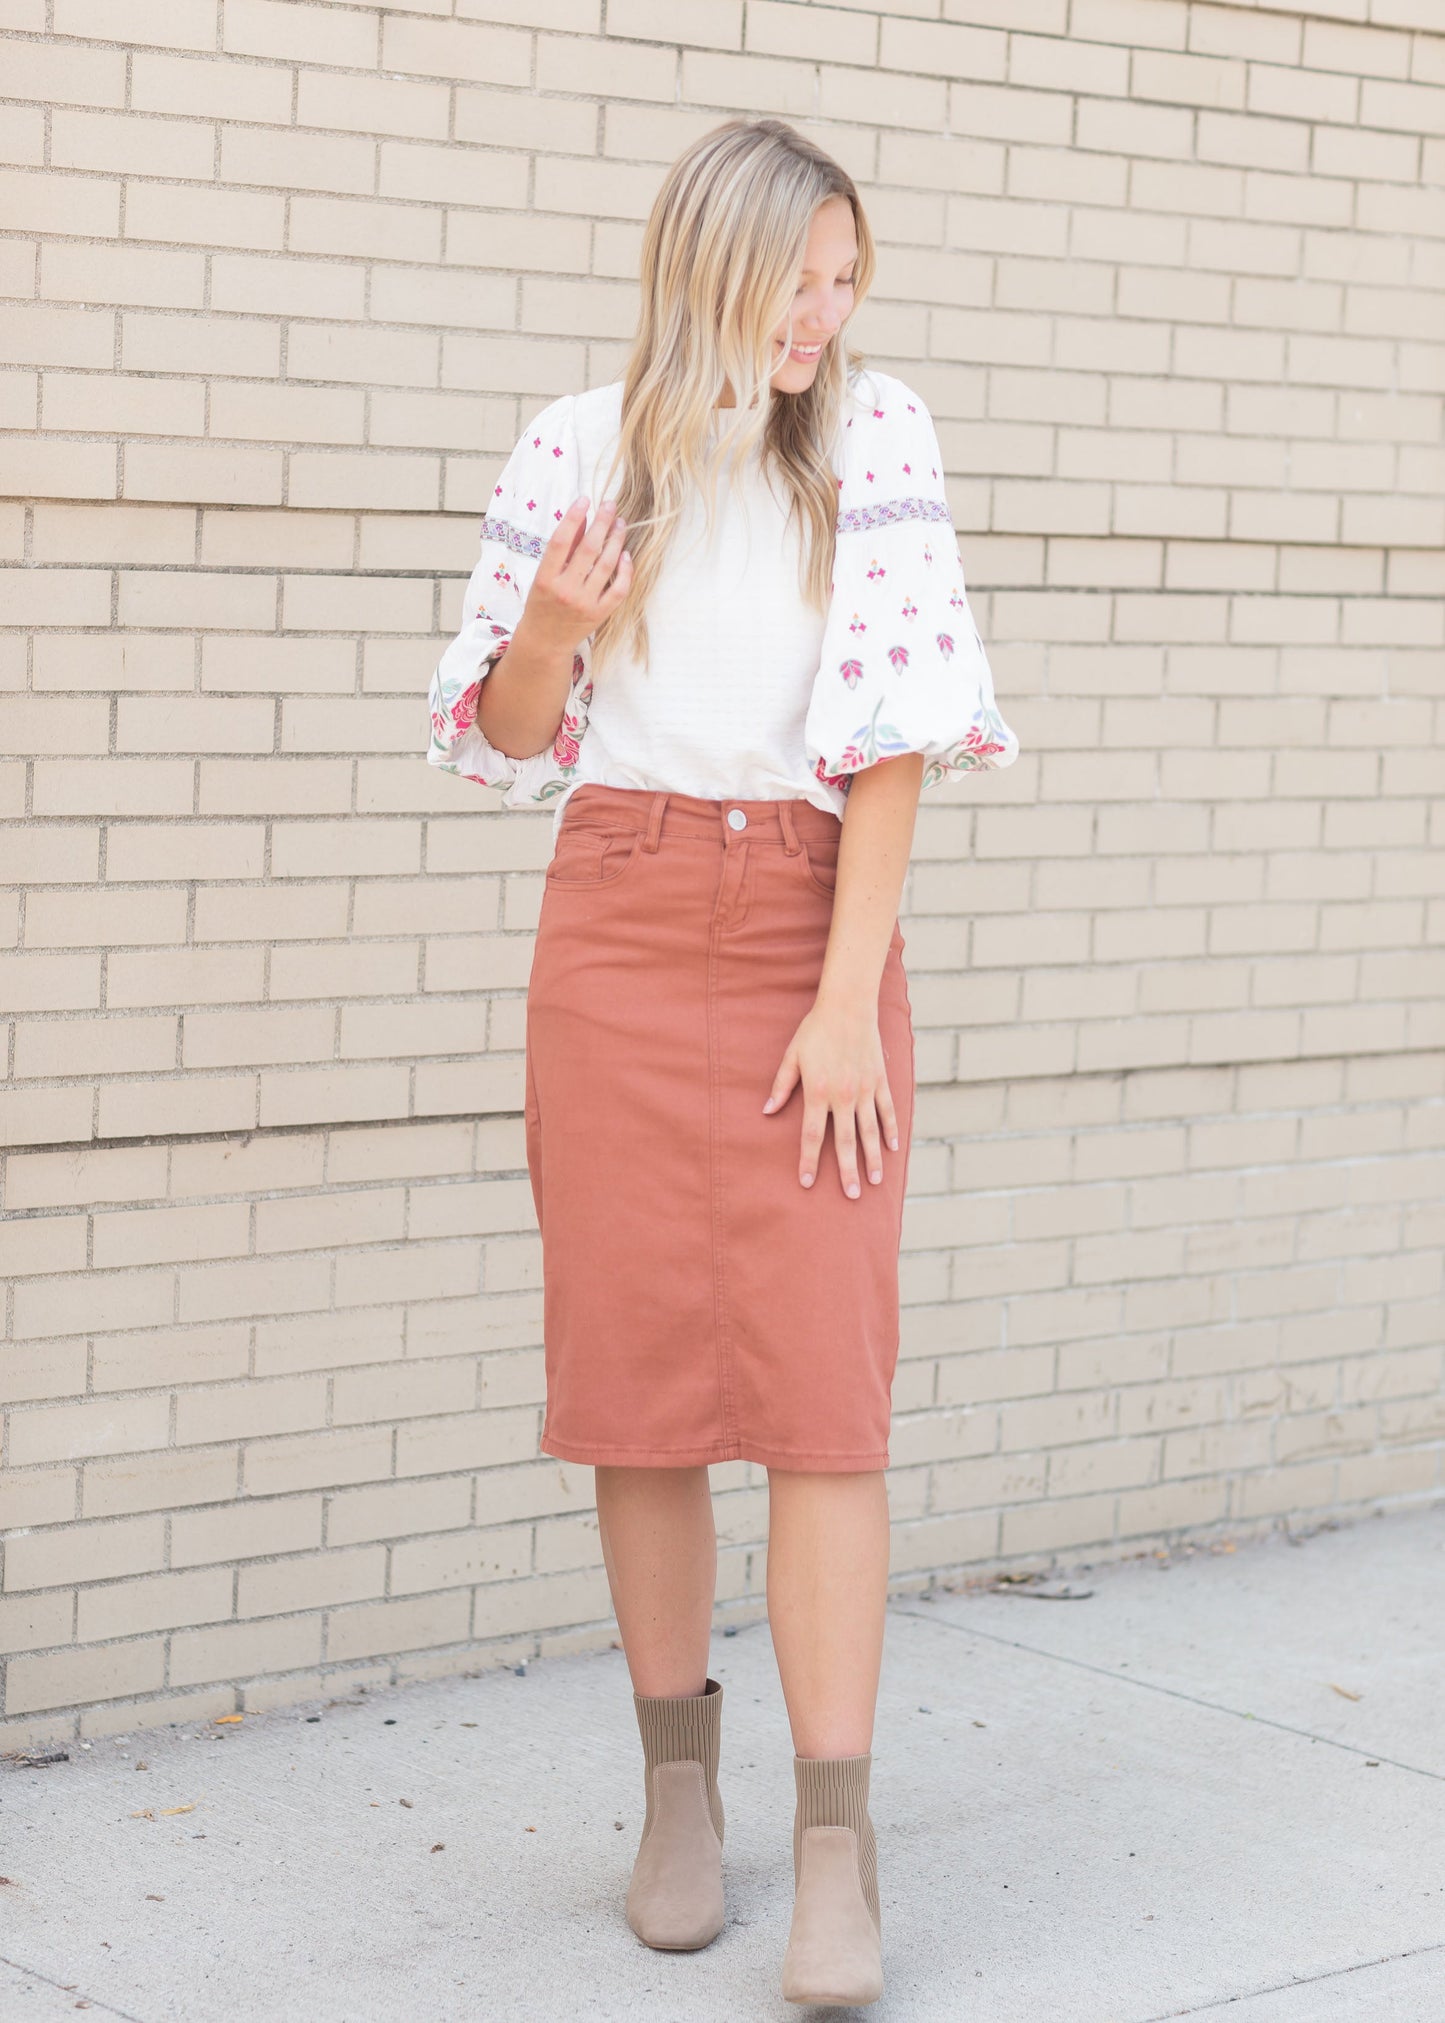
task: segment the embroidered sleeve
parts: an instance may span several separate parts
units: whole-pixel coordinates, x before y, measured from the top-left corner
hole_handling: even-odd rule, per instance
[[[855,773],[883,759],[917,750],[925,756],[924,788],[974,769],[1008,766],[1017,757],[1018,741],[997,711],[989,663],[969,606],[935,430],[925,404],[904,383],[881,373],[863,379],[844,428],[834,577],[821,657],[805,727],[808,758],[818,779],[848,788]]]
[[[482,523],[480,553],[466,590],[461,629],[445,651],[431,678],[429,762],[477,782],[504,789],[503,802],[510,806],[541,805],[563,790],[585,719],[589,687],[586,648],[574,658],[572,692],[553,746],[521,760],[501,753],[486,739],[476,722],[482,683],[508,646],[548,540],[579,491],[579,458],[571,395],[539,414],[516,446],[494,490]]]

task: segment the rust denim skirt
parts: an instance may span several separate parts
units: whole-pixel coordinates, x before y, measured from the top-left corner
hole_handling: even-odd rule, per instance
[[[585,783],[569,798],[545,884],[526,1012],[526,1147],[543,1253],[546,1398],[542,1451],[591,1465],[692,1466],[738,1458],[805,1472],[886,1468],[892,1387],[899,1346],[898,1264],[914,1105],[913,1025],[896,922],[879,988],[879,1024],[900,1149],[882,1148],[883,1182],[869,1182],[860,1156],[860,1197],[843,1193],[829,1124],[814,1185],[800,1185],[801,1086],[771,1115],[762,1109],[787,1046],[815,998],[830,929],[841,822],[807,800],[722,800]]]

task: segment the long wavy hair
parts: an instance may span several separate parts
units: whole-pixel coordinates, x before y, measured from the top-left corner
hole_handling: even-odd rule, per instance
[[[826,346],[808,390],[772,396],[773,334],[790,317],[798,273],[814,213],[830,197],[844,197],[852,208],[857,240],[854,309],[867,293],[875,268],[874,244],[855,184],[839,164],[785,122],[769,118],[729,120],[691,145],[672,166],[651,211],[642,248],[640,322],[624,375],[620,437],[602,492],[621,471],[616,494],[635,571],[628,597],[593,634],[593,666],[621,649],[646,664],[648,601],[690,499],[702,496],[708,531],[714,526],[718,481],[726,471],[732,484],[756,449],[802,537],[802,595],[818,609],[825,609],[833,570],[838,485],[833,460],[851,374],[863,360],[845,348],[846,323]],[[736,406],[718,407],[729,382]]]

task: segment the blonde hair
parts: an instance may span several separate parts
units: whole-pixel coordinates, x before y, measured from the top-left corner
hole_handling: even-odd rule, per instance
[[[816,375],[804,393],[772,395],[773,333],[790,314],[800,264],[815,211],[832,196],[848,200],[856,228],[855,309],[871,283],[875,262],[873,242],[855,184],[839,164],[782,120],[731,119],[690,146],[672,166],[650,213],[642,250],[640,322],[624,376],[621,431],[603,493],[621,469],[616,501],[626,524],[634,577],[624,603],[598,625],[593,640],[594,666],[622,647],[646,662],[646,605],[690,497],[702,495],[709,529],[713,528],[718,477],[728,469],[734,483],[746,459],[761,446],[762,469],[777,478],[805,557],[800,588],[808,602],[825,609],[833,570],[838,484],[831,457],[841,425],[850,374],[863,361],[844,347],[845,324],[824,348]],[[729,382],[737,405],[727,410],[717,405]]]

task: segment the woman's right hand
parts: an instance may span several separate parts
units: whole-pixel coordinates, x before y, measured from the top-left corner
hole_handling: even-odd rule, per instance
[[[625,548],[626,524],[611,501],[602,503],[587,524],[589,499],[579,496],[561,520],[545,548],[516,630],[518,641],[525,630],[529,642],[542,651],[571,655],[624,600],[632,580],[633,561]]]

